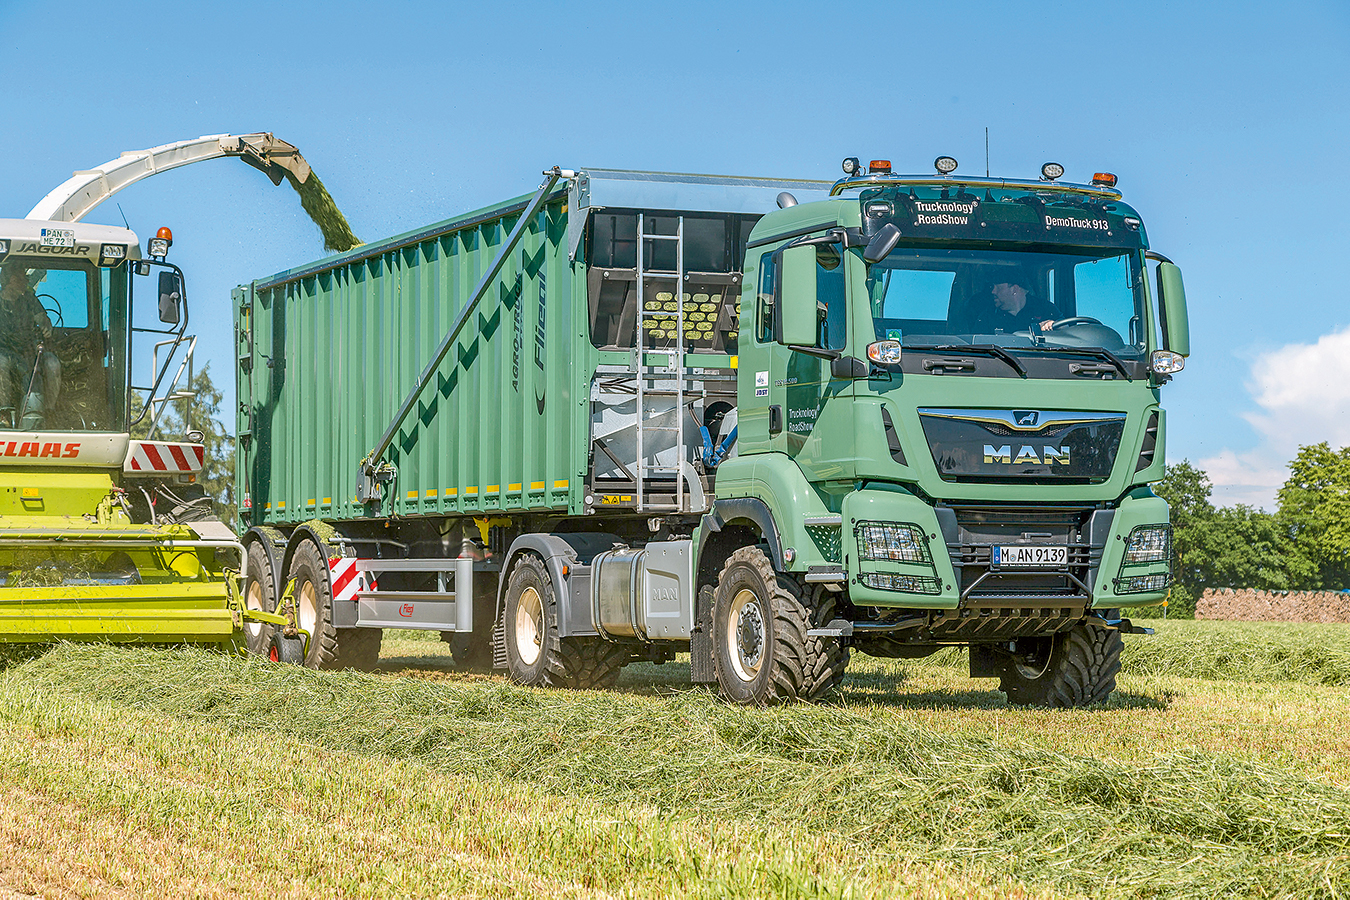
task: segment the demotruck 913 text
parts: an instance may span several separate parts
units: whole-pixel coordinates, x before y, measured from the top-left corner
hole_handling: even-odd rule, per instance
[[[966,645],[973,676],[998,677],[1011,702],[1071,706],[1103,700],[1114,687],[1128,608],[1161,602],[1172,578],[1168,506],[1147,487],[1162,476],[1166,420],[1158,394],[1189,353],[1186,307],[1179,269],[1149,248],[1143,223],[1104,172],[1075,185],[1051,162],[1036,180],[965,177],[943,156],[932,175],[894,175],[888,162],[848,160],[838,183],[554,168],[536,193],[246,284],[235,291],[239,399],[238,489],[249,525],[246,604],[258,611],[294,606],[298,638],[248,625],[253,649],[317,666],[373,665],[383,627],[439,630],[462,662],[501,665],[521,684],[608,685],[626,663],[690,653],[692,677],[743,703],[819,697],[842,679],[851,651],[905,658]]]

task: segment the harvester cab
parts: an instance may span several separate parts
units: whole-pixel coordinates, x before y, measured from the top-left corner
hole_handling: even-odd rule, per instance
[[[216,515],[198,480],[206,458],[200,436],[158,435],[168,404],[189,398],[194,338],[186,334],[188,314],[183,273],[166,259],[173,235],[165,227],[149,243],[147,259],[131,230],[79,222],[0,219],[0,642],[82,639],[222,643],[235,639],[240,617],[236,579],[243,564],[241,545]],[[148,376],[138,384],[132,372]]]

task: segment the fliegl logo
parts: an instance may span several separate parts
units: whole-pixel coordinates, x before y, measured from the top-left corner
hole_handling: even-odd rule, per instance
[[[1066,446],[1055,447],[1047,446],[1042,447],[1039,456],[1035,447],[1022,445],[1014,458],[1011,445],[1005,445],[998,447],[985,443],[983,450],[985,464],[1021,465],[1025,463],[1050,466],[1070,464],[1070,448]]]

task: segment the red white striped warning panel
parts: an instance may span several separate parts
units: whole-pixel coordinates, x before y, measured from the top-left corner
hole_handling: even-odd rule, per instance
[[[356,567],[358,559],[349,557],[333,557],[328,560],[332,589],[333,601],[345,601],[356,602],[359,598],[359,594],[365,591],[374,591],[378,589],[374,577],[368,573],[359,572]]]
[[[204,462],[204,446],[199,444],[168,442],[133,441],[130,444],[123,468],[124,473],[157,474],[197,473],[202,470]]]

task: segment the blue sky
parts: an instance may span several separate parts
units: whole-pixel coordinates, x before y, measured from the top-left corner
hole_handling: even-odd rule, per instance
[[[993,174],[1032,178],[1047,159],[1064,163],[1069,181],[1111,170],[1146,223],[1153,246],[1183,267],[1191,306],[1193,353],[1186,369],[1163,393],[1169,412],[1169,459],[1201,462],[1216,483],[1216,500],[1272,506],[1286,460],[1304,443],[1350,444],[1350,235],[1339,183],[1350,160],[1350,3],[1055,3],[831,4],[808,3],[560,4],[353,3],[145,5],[130,11],[90,3],[38,4],[0,0],[0,82],[7,122],[0,132],[0,216],[20,217],[71,173],[133,150],[207,134],[269,131],[301,148],[364,240],[390,235],[533,189],[546,165],[585,166],[834,179],[843,156],[890,157],[899,171],[927,171],[937,154],[955,155],[965,171],[983,171],[986,126]],[[144,240],[162,223],[175,229],[173,259],[188,272],[195,325],[218,382],[231,382],[229,291],[234,285],[323,256],[320,238],[291,191],[234,160],[217,160],[158,175],[120,193],[85,220],[121,225],[123,214]]]

